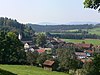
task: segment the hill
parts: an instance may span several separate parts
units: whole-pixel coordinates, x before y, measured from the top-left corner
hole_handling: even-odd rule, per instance
[[[31,26],[34,31],[39,32],[58,32],[56,31],[60,32],[58,31],[63,31],[75,29],[89,29],[93,28],[93,25],[83,24],[85,25],[44,25],[30,24],[26,24],[27,26]]]
[[[66,73],[54,72],[52,72],[44,70],[41,68],[36,67],[32,66],[28,66],[22,65],[23,66],[19,65],[0,65],[0,75],[68,75]]]
[[[18,20],[14,20],[10,18],[5,17],[4,19],[4,17],[0,17],[0,31],[9,32],[11,31],[12,32],[16,33],[18,36],[19,32],[23,37],[23,38],[27,39],[26,38],[32,39],[31,38],[30,34],[34,35],[34,31],[29,27],[28,27],[24,24],[22,24],[18,22],[16,21]]]

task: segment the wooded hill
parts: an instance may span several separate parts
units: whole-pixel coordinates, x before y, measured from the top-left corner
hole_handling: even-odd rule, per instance
[[[27,26],[31,26],[33,30],[35,30],[37,32],[52,32],[63,31],[75,29],[90,29],[94,27],[94,25],[90,25],[86,24],[82,25],[44,25],[30,24],[26,24]]]
[[[5,17],[4,19],[4,17],[0,17],[0,31],[8,32],[11,31],[17,34],[18,36],[19,33],[22,34],[23,38],[26,38],[31,39],[31,38],[30,34],[34,34],[34,31],[30,28],[32,27],[27,27],[27,26],[18,22],[16,21],[18,20],[14,20],[10,18]]]

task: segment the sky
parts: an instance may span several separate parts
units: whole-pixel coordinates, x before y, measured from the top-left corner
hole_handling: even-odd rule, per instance
[[[100,14],[97,10],[89,9],[84,8],[83,2],[85,1],[83,0],[0,0],[0,17],[6,17],[10,18],[15,19],[19,22],[22,23],[34,23],[32,24],[36,23],[45,22],[57,23],[62,24],[70,22],[100,22]]]

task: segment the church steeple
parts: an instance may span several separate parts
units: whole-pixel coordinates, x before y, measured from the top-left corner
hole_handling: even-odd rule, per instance
[[[22,38],[22,37],[20,33],[19,32],[18,39],[21,40]]]

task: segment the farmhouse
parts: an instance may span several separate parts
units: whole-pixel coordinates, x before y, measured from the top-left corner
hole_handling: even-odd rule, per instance
[[[79,47],[86,49],[91,49],[93,45],[91,44],[79,43],[77,43],[76,46]]]
[[[87,57],[86,53],[82,52],[75,52],[75,54],[77,57],[77,59],[87,58]]]
[[[50,60],[46,60],[43,64],[44,65],[44,69],[47,70],[52,71],[53,69],[54,64],[55,62]]]

